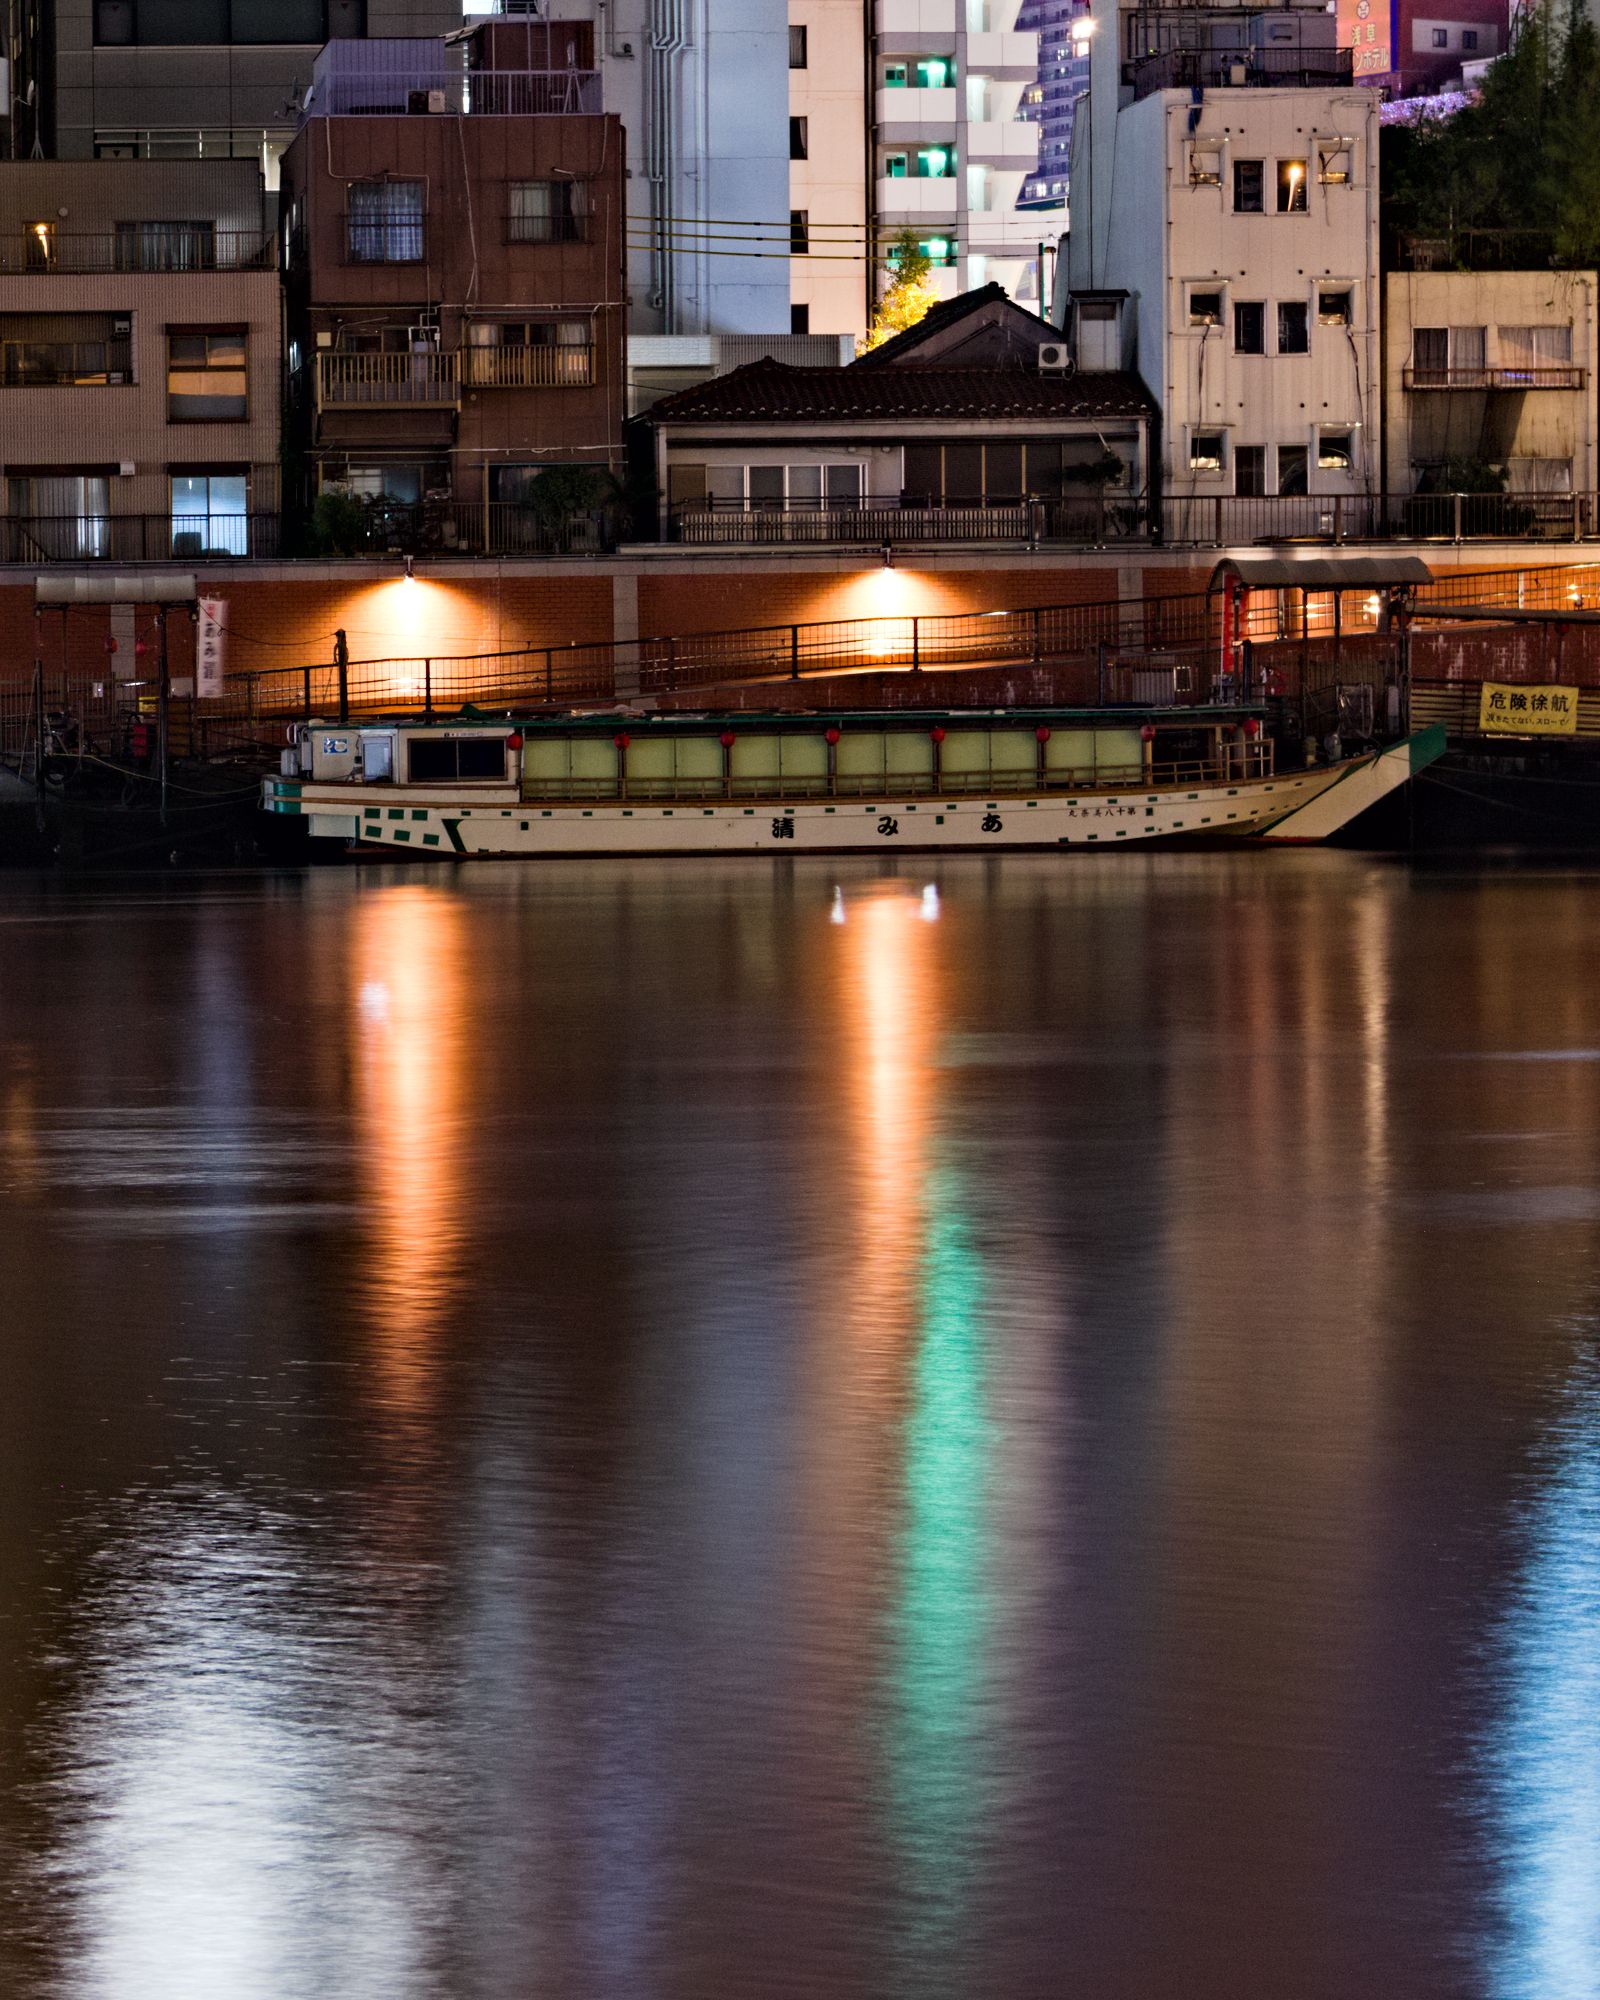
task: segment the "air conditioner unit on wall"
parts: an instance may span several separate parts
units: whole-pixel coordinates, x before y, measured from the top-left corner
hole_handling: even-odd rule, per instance
[[[1043,373],[1069,373],[1073,366],[1069,346],[1063,342],[1047,342],[1040,345],[1037,351],[1038,369]]]

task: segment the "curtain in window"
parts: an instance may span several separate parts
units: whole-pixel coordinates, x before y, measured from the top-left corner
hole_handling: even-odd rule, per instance
[[[423,191],[421,182],[352,183],[348,190],[347,222],[349,255],[354,262],[420,262],[423,257]]]
[[[10,516],[28,525],[18,544],[20,559],[27,560],[30,550],[50,559],[71,560],[103,557],[109,554],[109,483],[106,476],[63,474],[38,476],[14,476],[8,481]]]

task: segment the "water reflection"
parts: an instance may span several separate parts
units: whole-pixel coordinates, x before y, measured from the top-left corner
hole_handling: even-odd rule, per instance
[[[1493,1967],[1493,2000],[1591,2000],[1600,1988],[1600,1363],[1591,1355],[1578,1374],[1530,1519],[1528,1568],[1504,1632],[1503,1657],[1507,1711],[1487,1752],[1490,1793],[1501,1853],[1499,1894],[1503,1939]]]
[[[432,1342],[441,1314],[458,1289],[468,1201],[466,1157],[471,1084],[467,1025],[469,1002],[465,907],[453,891],[420,884],[386,888],[362,898],[355,909],[346,982],[354,1053],[358,1172],[373,1239],[371,1259],[355,1287],[367,1298],[379,1362],[379,1394],[395,1411],[415,1413],[428,1402],[435,1359]]]

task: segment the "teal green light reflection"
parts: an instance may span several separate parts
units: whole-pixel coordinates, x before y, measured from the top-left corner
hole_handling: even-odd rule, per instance
[[[1523,1590],[1505,1635],[1509,1710],[1493,1758],[1492,1793],[1500,1840],[1502,1935],[1490,1989],[1496,2000],[1591,2000],[1600,1988],[1600,1366],[1591,1360],[1561,1428],[1558,1452],[1533,1517],[1531,1551]]]
[[[926,1994],[961,1984],[951,1955],[968,1926],[986,1808],[981,1764],[991,1612],[989,1569],[989,1473],[992,1427],[986,1407],[987,1354],[982,1312],[983,1273],[958,1175],[937,1169],[925,1188],[926,1250],[911,1404],[905,1428],[904,1507],[890,1677],[888,1754],[891,1845],[904,1873],[906,1924],[901,1940],[906,1990]]]

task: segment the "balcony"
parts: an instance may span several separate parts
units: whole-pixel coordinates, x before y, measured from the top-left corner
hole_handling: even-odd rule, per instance
[[[920,139],[953,136],[958,116],[958,97],[955,88],[934,89],[909,87],[882,87],[876,92],[875,109],[880,141],[885,144],[914,143]]]
[[[1144,502],[1123,492],[1109,490],[1050,500],[952,501],[937,505],[917,504],[890,497],[839,505],[793,500],[781,506],[749,507],[742,503],[689,505],[674,512],[670,538],[684,545],[760,547],[827,544],[869,546],[972,542],[1034,545],[1045,541],[1089,546],[1147,537],[1148,521]]]
[[[468,346],[463,355],[465,386],[475,389],[505,389],[584,388],[593,386],[596,378],[593,346],[546,344],[535,346]]]
[[[39,223],[19,235],[0,237],[0,275],[29,276],[119,274],[180,274],[274,269],[276,260],[274,240],[259,229],[235,231],[214,228],[209,224],[145,223],[114,231],[66,233],[49,223]]]
[[[1459,367],[1433,368],[1407,366],[1403,372],[1404,388],[1414,392],[1455,391],[1477,392],[1542,390],[1581,391],[1586,385],[1586,370],[1579,365],[1562,364],[1554,366],[1473,368]]]
[[[1038,164],[1041,127],[1033,120],[978,121],[969,124],[964,135],[965,157],[969,163],[987,165],[1004,170],[1030,173]]]
[[[1133,87],[1135,101],[1167,89],[1201,90],[1250,87],[1271,88],[1341,89],[1353,86],[1353,58],[1351,49],[1299,46],[1216,49],[1172,49],[1125,63],[1122,78]]]
[[[424,349],[402,353],[369,353],[319,352],[316,356],[316,400],[319,411],[334,408],[417,408],[452,409],[460,405],[457,354]]]
[[[911,222],[954,222],[957,208],[959,184],[954,173],[941,176],[886,176],[878,179],[875,190],[878,215],[883,222],[893,224],[903,220]]]
[[[330,116],[552,116],[599,115],[604,107],[599,71],[571,69],[464,69],[455,53],[433,39],[386,38],[370,40],[334,40],[318,55],[301,117]]]
[[[277,513],[120,515],[79,513],[69,516],[0,516],[0,562],[23,564],[232,561],[275,557],[280,551],[280,520]]]

